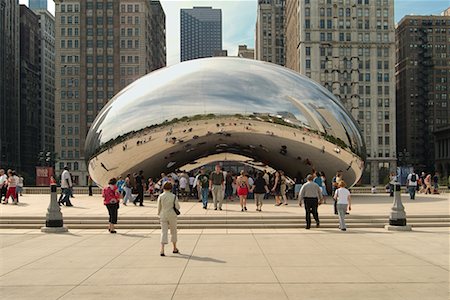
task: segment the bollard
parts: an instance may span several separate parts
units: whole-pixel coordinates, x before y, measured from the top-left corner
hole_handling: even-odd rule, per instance
[[[46,219],[46,226],[41,228],[41,231],[47,233],[60,233],[68,231],[67,227],[63,226],[63,218],[60,207],[57,201],[57,189],[56,185],[51,185],[50,190],[51,194],[50,195],[50,203],[47,210]]]
[[[385,229],[392,231],[411,231],[411,225],[407,225],[407,222],[405,210],[401,200],[401,185],[397,182],[393,183],[394,195],[394,202],[391,211],[389,219],[389,225],[385,225]]]

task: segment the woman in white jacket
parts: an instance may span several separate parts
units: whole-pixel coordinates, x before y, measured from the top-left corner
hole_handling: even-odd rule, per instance
[[[172,193],[172,183],[168,181],[163,184],[163,193],[159,195],[157,202],[158,214],[160,218],[161,228],[161,246],[160,255],[165,256],[164,252],[164,248],[167,243],[168,245],[168,229],[170,226],[171,236],[171,240],[173,244],[173,253],[180,253],[176,246],[177,240],[177,215],[174,208],[178,209],[179,211],[180,207],[177,196]]]

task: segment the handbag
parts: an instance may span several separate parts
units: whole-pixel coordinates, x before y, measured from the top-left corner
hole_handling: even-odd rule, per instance
[[[175,211],[176,215],[180,215],[182,213],[178,210],[180,209],[177,209],[175,204],[176,202],[176,197],[174,194],[174,199],[173,210]]]

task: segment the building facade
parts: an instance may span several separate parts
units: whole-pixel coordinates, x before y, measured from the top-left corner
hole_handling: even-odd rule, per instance
[[[40,47],[41,87],[40,86],[41,94],[40,96],[41,100],[41,151],[45,153],[49,152],[54,153],[55,149],[55,17],[45,8],[37,8],[32,10],[39,18],[40,36],[41,43]],[[34,6],[42,7],[42,5],[36,5]],[[34,2],[30,1],[30,6]]]
[[[396,169],[397,155],[396,151],[395,112],[395,45],[394,2],[389,0],[330,1],[292,0],[298,3],[288,3],[287,8],[294,10],[285,12],[289,19],[289,30],[295,34],[294,25],[298,22],[298,37],[294,38],[294,44],[288,42],[288,66],[322,84],[341,100],[358,122],[365,138],[367,150],[366,170],[362,181],[373,185],[386,182],[389,172]],[[291,20],[297,16],[299,21]]]
[[[86,185],[88,177],[84,153],[86,135],[96,116],[107,102],[119,91],[137,79],[154,70],[156,65],[161,66],[161,57],[156,64],[153,60],[152,51],[156,46],[152,44],[152,13],[150,1],[142,0],[122,0],[118,1],[108,0],[56,0],[56,91],[55,102],[56,108],[55,129],[56,151],[59,157],[59,161],[56,165],[56,173],[59,174],[64,166],[68,166],[72,172],[75,184]],[[157,41],[162,53],[165,53],[165,40]]]
[[[161,5],[160,1],[154,0],[150,0],[151,18],[151,42],[152,64],[152,70],[156,70],[166,66],[167,64],[166,36],[166,18],[165,13]]]
[[[440,131],[449,126],[450,112],[449,106],[450,86],[450,65],[449,61],[450,51],[450,16],[405,16],[399,23],[396,31],[397,49],[396,77],[397,83],[397,148],[403,159],[401,164],[415,167],[419,171],[432,172],[435,168],[436,153],[440,149],[435,149],[434,131]]]
[[[284,26],[285,4],[285,0],[258,0],[256,31],[255,52],[255,59],[270,62],[284,66],[285,64],[285,39],[284,37],[285,33]]]
[[[435,171],[438,172],[441,178],[444,178],[444,182],[449,179],[450,173],[450,126],[448,126],[434,131],[435,151]],[[450,187],[450,180],[448,184]]]
[[[191,9],[181,9],[180,14],[180,48],[181,46],[180,57],[181,62],[199,58],[213,57],[216,50],[222,50],[222,13],[221,9],[214,9],[211,7],[195,7]]]
[[[286,67],[298,72],[300,72],[299,53],[298,49],[300,45],[299,41],[300,37],[299,30],[300,30],[299,19],[300,21],[299,0],[287,0],[285,6],[285,45],[286,52],[285,65]]]
[[[19,89],[20,78],[19,65],[20,58],[19,55],[19,5],[17,0],[0,0],[0,109],[0,168],[9,168],[20,169],[20,112]]]
[[[249,59],[255,59],[255,50],[247,47],[247,45],[239,45],[238,48],[238,55],[236,56]]]
[[[35,178],[35,168],[37,164],[39,151],[41,150],[41,66],[40,61],[41,43],[39,21],[39,17],[25,5],[20,5],[20,151],[21,165],[18,171],[24,178],[31,179]],[[27,182],[34,182],[33,179]]]

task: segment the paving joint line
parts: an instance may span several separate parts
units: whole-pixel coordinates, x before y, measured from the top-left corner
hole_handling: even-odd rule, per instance
[[[180,284],[182,278],[192,257],[195,250],[202,235],[203,231],[202,229],[202,233],[199,234],[196,242],[186,263],[180,276],[173,292],[171,298],[171,300],[173,300],[175,296],[177,290]]]

